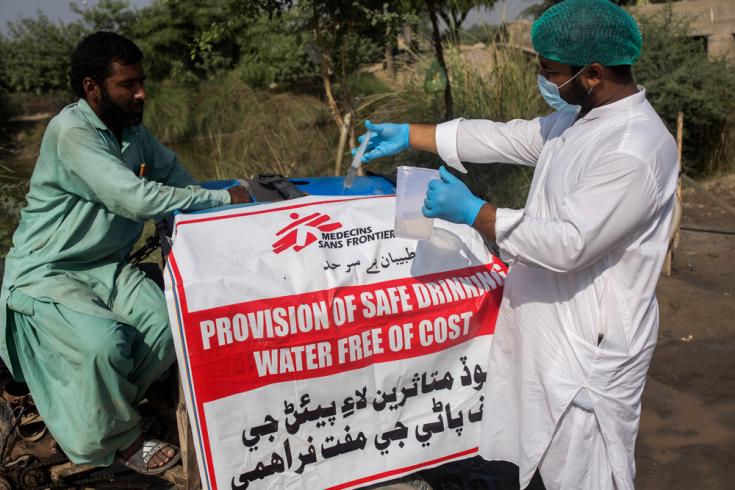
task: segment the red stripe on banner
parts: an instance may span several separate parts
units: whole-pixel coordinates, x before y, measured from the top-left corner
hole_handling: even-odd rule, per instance
[[[188,344],[186,339],[182,337],[183,351],[187,359],[188,373],[190,377],[186,380],[188,385],[186,388],[190,389],[191,401],[195,404],[196,420],[191,422],[197,423],[201,431],[200,436],[200,443],[204,452],[205,464],[209,485],[213,490],[217,489],[215,477],[213,469],[213,462],[203,405],[196,391],[196,384],[193,379],[195,376],[189,359]],[[185,318],[188,312],[188,307],[186,301],[186,297],[182,279],[174,255],[173,250],[171,250],[168,256],[168,265],[173,272],[175,278],[182,318],[184,332],[181,332],[186,336],[187,327]],[[197,427],[192,426],[192,430],[196,431]]]
[[[264,210],[246,212],[234,214],[230,214],[182,221],[175,224],[177,231],[180,225],[181,226],[188,224],[222,220],[262,214],[299,208],[309,206],[361,200],[370,199],[376,199],[390,197],[395,197],[394,193],[389,195],[369,196],[346,199],[339,199],[305,203]]]
[[[188,314],[188,306],[186,301],[186,297],[182,278],[179,271],[174,254],[172,249],[169,255],[167,260],[174,274],[175,279],[176,283],[176,287],[182,311],[182,315]]]
[[[295,295],[246,302],[200,311],[183,313],[188,354],[193,376],[196,381],[198,402],[205,403],[274,383],[333,375],[372,364],[400,360],[439,352],[478,336],[492,334],[502,296],[502,286],[493,277],[501,281],[504,270],[500,264],[493,263],[446,272],[399,279],[369,285],[347,286]],[[299,331],[297,325],[312,325],[307,332]],[[419,300],[435,301],[421,309]],[[378,300],[383,306],[383,315],[378,315]],[[275,334],[279,329],[283,336]]]
[[[475,447],[470,449],[428,461],[392,470],[362,478],[327,488],[326,490],[339,490],[366,483],[387,478],[393,476],[414,471],[418,469],[423,468],[472,454],[477,453],[479,448]]]

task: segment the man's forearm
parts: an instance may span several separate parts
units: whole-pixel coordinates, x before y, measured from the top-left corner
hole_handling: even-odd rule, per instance
[[[496,221],[496,207],[488,203],[485,203],[480,210],[472,226],[486,239],[492,242],[496,241],[495,225]]]
[[[436,154],[438,153],[436,142],[436,125],[428,124],[409,124],[409,143],[412,149],[430,152]]]

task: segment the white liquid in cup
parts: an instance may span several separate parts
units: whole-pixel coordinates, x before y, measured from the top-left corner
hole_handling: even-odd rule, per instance
[[[433,219],[424,217],[421,211],[424,203],[429,182],[435,179],[441,179],[438,170],[405,166],[398,166],[397,172],[396,208],[395,219],[395,235],[400,238],[417,239],[430,239],[433,228]]]
[[[420,217],[396,219],[395,226],[395,236],[402,238],[427,239],[431,238],[433,227],[433,219],[426,218],[422,216]]]

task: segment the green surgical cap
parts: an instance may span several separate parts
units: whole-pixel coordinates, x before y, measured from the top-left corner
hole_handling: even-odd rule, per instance
[[[534,22],[531,32],[533,47],[539,55],[550,60],[573,66],[585,66],[592,63],[599,63],[605,66],[631,65],[639,58],[642,45],[642,37],[636,21],[623,9],[608,0],[566,0],[547,9],[542,16]]]

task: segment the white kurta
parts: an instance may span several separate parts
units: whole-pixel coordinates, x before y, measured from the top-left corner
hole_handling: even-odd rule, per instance
[[[633,488],[635,440],[639,424],[641,394],[657,337],[658,315],[655,288],[665,254],[677,179],[677,152],[674,140],[641,90],[623,100],[594,109],[575,123],[576,113],[556,113],[529,121],[519,120],[502,123],[480,120],[455,120],[437,126],[436,140],[440,156],[451,166],[462,169],[460,161],[517,163],[536,167],[525,210],[497,210],[496,235],[502,258],[511,263],[490,356],[490,373],[486,387],[481,455],[488,460],[504,460],[519,464],[521,489],[527,485],[538,466],[548,489]]]

